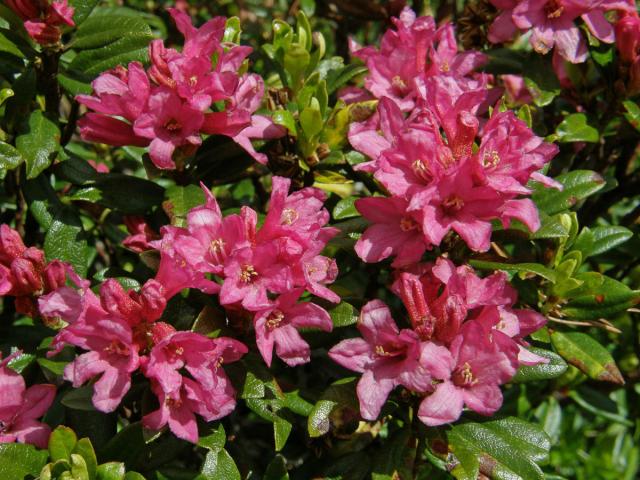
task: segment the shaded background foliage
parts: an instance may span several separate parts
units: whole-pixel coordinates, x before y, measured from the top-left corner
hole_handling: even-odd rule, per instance
[[[195,447],[168,434],[154,439],[135,422],[127,424],[149,399],[143,382],[136,383],[125,399],[124,418],[96,413],[90,404],[90,386],[75,390],[64,384],[46,422],[70,426],[79,437],[89,437],[100,462],[120,462],[150,479],[237,478],[294,479],[427,478],[470,478],[470,472],[493,478],[634,479],[639,471],[640,347],[636,291],[640,288],[640,172],[638,154],[640,108],[627,97],[615,47],[590,38],[592,59],[568,71],[575,88],[563,91],[551,72],[550,59],[516,49],[497,48],[486,41],[487,26],[496,12],[487,2],[415,1],[414,10],[456,23],[463,47],[488,50],[487,72],[524,74],[528,86],[539,94],[534,102],[517,110],[539,136],[551,136],[562,148],[547,174],[564,179],[563,193],[537,191],[534,199],[543,213],[543,228],[532,238],[517,229],[495,233],[494,239],[505,248],[511,265],[494,253],[472,255],[460,245],[447,245],[453,259],[468,259],[477,269],[504,269],[511,273],[524,305],[541,305],[545,314],[574,324],[553,323],[534,337],[537,344],[557,351],[547,371],[528,372],[533,382],[515,382],[507,386],[500,417],[487,422],[466,413],[463,423],[451,429],[426,429],[405,409],[408,392],[397,392],[384,409],[395,418],[387,423],[359,424],[351,374],[328,359],[325,352],[340,339],[352,337],[358,309],[371,298],[382,298],[401,313],[401,304],[386,291],[389,269],[361,263],[352,253],[353,234],[363,227],[353,206],[353,180],[368,182],[350,168],[353,159],[344,144],[329,159],[306,156],[292,137],[271,142],[262,149],[269,154],[269,169],[257,164],[228,138],[207,138],[189,169],[160,177],[140,148],[85,144],[73,135],[79,108],[72,95],[91,91],[87,84],[114,61],[81,37],[81,25],[72,52],[62,55],[63,72],[57,79],[48,77],[47,57],[24,64],[11,50],[13,45],[33,56],[3,25],[4,44],[0,45],[0,77],[15,93],[3,103],[4,141],[12,140],[25,158],[25,166],[11,165],[11,152],[3,152],[0,221],[14,224],[29,245],[43,245],[48,257],[70,261],[79,273],[97,282],[112,276],[134,288],[153,275],[154,255],[139,255],[122,248],[124,215],[144,215],[154,229],[170,222],[179,225],[190,208],[204,201],[198,181],[211,185],[226,214],[246,204],[263,211],[268,199],[267,172],[290,176],[298,187],[314,183],[334,192],[327,205],[344,233],[329,247],[342,271],[335,288],[345,301],[330,311],[337,330],[333,336],[308,331],[305,336],[312,346],[312,363],[291,370],[278,362],[269,372],[254,354],[244,360],[248,370],[228,368],[244,401]],[[216,15],[240,17],[242,43],[253,46],[252,70],[263,75],[268,86],[277,84],[277,66],[260,47],[272,41],[274,18],[293,24],[299,10],[310,18],[312,30],[323,33],[328,60],[335,55],[349,59],[347,37],[352,36],[362,44],[375,44],[405,1],[186,1],[188,11],[198,24]],[[17,318],[11,300],[4,298],[0,330],[2,352],[19,345],[25,350],[23,375],[30,380],[55,381],[72,355],[70,351],[49,360],[44,353],[53,332],[36,320]],[[178,45],[181,39],[164,9],[171,3],[144,1],[119,2],[101,1],[99,7],[131,16],[121,58],[144,60],[149,39],[163,37]],[[177,327],[206,333],[219,329],[252,343],[241,325],[226,325],[218,304],[198,291],[173,298],[162,318]],[[43,113],[29,115],[36,104],[55,117],[58,102],[66,120],[59,124]],[[91,12],[95,0],[72,1],[79,15]],[[571,280],[592,281],[591,290],[570,293]],[[99,175],[86,161],[106,163],[111,173]],[[266,93],[271,102],[285,104],[275,88]],[[0,451],[0,464],[11,462],[10,449]],[[548,434],[516,422],[511,416],[531,422]],[[589,276],[592,271],[613,280]],[[333,90],[328,105],[336,105]],[[595,346],[581,332],[598,341]]]

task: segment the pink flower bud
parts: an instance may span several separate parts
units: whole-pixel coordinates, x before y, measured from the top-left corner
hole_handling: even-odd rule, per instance
[[[142,314],[147,321],[155,321],[161,316],[166,306],[166,299],[164,295],[164,287],[158,282],[154,280],[150,280],[145,283],[140,292],[139,301],[142,306],[143,311]]]
[[[117,280],[109,278],[103,283],[100,289],[100,300],[103,308],[109,312],[118,315],[127,320],[130,325],[134,325],[140,321],[140,305],[130,297]]]
[[[26,248],[18,232],[5,224],[1,224],[0,227],[0,262],[6,265],[10,264],[12,260],[20,256],[26,249]]]
[[[58,289],[66,284],[66,267],[64,263],[58,260],[54,260],[45,267],[44,272],[44,280],[45,290],[48,292]]]

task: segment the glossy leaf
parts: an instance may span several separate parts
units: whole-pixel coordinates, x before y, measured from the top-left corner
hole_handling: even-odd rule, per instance
[[[533,195],[533,199],[539,209],[550,215],[561,212],[575,206],[578,202],[602,189],[605,185],[605,181],[602,176],[593,171],[583,170],[575,170],[559,176],[555,179],[564,186],[563,191],[541,187],[536,187]]]
[[[48,456],[46,451],[41,451],[30,445],[15,443],[4,443],[0,445],[0,477],[4,480],[22,480],[30,476],[37,477],[47,461]]]
[[[36,110],[30,115],[26,126],[22,134],[17,137],[16,142],[16,148],[25,160],[27,168],[27,178],[31,179],[36,177],[50,165],[55,158],[59,147],[60,133],[59,129],[53,121],[46,117],[42,111]]]
[[[623,384],[624,380],[616,364],[608,350],[594,339],[588,335],[580,332],[571,332],[565,333],[557,331],[551,334],[551,340],[554,347],[561,356],[570,364],[575,366],[591,378],[597,380],[610,382],[618,384]]]
[[[535,425],[513,417],[481,423],[468,422],[454,426],[447,434],[452,451],[461,464],[461,469],[451,471],[457,478],[470,480],[477,477],[478,472],[492,479],[517,479],[526,480],[545,479],[539,464],[547,459],[550,446],[549,438],[544,431]]]

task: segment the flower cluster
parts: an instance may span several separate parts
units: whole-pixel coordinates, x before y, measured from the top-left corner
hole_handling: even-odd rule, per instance
[[[372,173],[392,196],[364,198],[356,202],[357,210],[373,224],[356,244],[356,252],[366,262],[376,262],[395,255],[394,266],[403,266],[419,260],[426,250],[441,243],[446,234],[454,229],[472,250],[481,251],[489,250],[493,219],[499,219],[506,228],[515,218],[534,231],[539,227],[538,213],[532,201],[524,197],[532,193],[526,184],[532,179],[550,186],[559,186],[539,172],[557,152],[557,146],[546,143],[510,111],[500,111],[496,108],[488,121],[481,116],[495,99],[496,89],[487,90],[487,78],[466,75],[478,62],[477,57],[456,55],[457,48],[452,39],[446,52],[435,59],[450,58],[448,69],[417,71],[411,81],[411,103],[408,115],[402,113],[407,101],[393,96],[380,97],[377,114],[365,122],[352,125],[349,134],[350,143],[372,160],[356,166],[358,170]],[[427,51],[438,52],[442,46],[421,45],[416,39],[408,37],[403,41],[404,48],[416,58]],[[372,73],[365,82],[373,93],[386,94],[379,89],[380,78]],[[425,23],[430,25],[429,19],[419,18],[410,27]],[[397,22],[400,33],[408,28],[408,23]],[[470,68],[452,68],[451,65],[465,65]]]
[[[5,294],[26,295],[33,304],[33,314],[63,327],[51,342],[50,357],[69,345],[85,351],[65,367],[63,378],[77,387],[92,381],[94,407],[103,412],[115,411],[131,387],[132,375],[139,371],[148,379],[160,407],[143,417],[144,426],[158,430],[167,425],[177,437],[193,442],[199,438],[195,414],[209,422],[227,415],[235,408],[235,390],[221,366],[240,359],[249,349],[236,339],[221,337],[213,339],[194,332],[178,331],[171,325],[160,320],[169,299],[184,288],[196,288],[208,293],[219,293],[219,300],[230,315],[248,316],[252,319],[258,348],[267,364],[271,366],[273,351],[288,365],[293,366],[310,361],[310,348],[297,330],[302,328],[332,329],[331,317],[322,307],[308,301],[299,301],[305,291],[335,303],[340,298],[327,287],[338,276],[335,261],[320,254],[328,242],[338,231],[328,227],[329,213],[323,206],[325,193],[309,187],[289,195],[290,180],[274,176],[269,212],[259,229],[257,211],[244,207],[239,214],[224,216],[211,192],[205,188],[206,203],[189,211],[186,228],[164,226],[159,239],[132,242],[160,250],[160,264],[155,278],[149,280],[137,291],[126,291],[114,278],[102,282],[98,295],[90,289],[90,282],[79,277],[69,265],[58,262],[43,269],[43,265],[30,263],[32,257],[42,259],[24,247],[18,233],[3,224],[0,228],[1,261],[3,265]],[[36,304],[32,296],[34,289],[41,295],[45,281],[47,294],[39,296]],[[138,218],[130,221],[137,226],[144,223]]]
[[[523,338],[543,326],[547,319],[532,310],[520,310],[512,308],[518,296],[501,271],[481,280],[469,266],[455,267],[451,261],[440,257],[434,265],[417,264],[409,271],[398,273],[392,288],[402,299],[410,318],[411,328],[399,329],[387,306],[379,300],[371,301],[363,307],[358,325],[362,338],[344,340],[330,350],[329,356],[340,365],[363,374],[357,385],[361,414],[367,420],[376,420],[390,392],[399,385],[423,397],[418,413],[419,418],[430,427],[458,420],[464,406],[484,415],[491,415],[502,405],[502,394],[499,386],[511,379],[520,365],[532,365],[548,361],[527,350]]]
[[[257,228],[257,212],[244,206],[240,213],[223,216],[215,199],[206,188],[207,201],[205,205],[191,210],[188,215],[186,228],[168,226],[162,228],[162,239],[154,243],[161,252],[160,265],[156,279],[164,285],[169,296],[187,286],[211,293],[219,292],[220,303],[230,312],[248,312],[253,316],[258,347],[267,364],[271,364],[273,347],[279,357],[292,366],[310,361],[309,346],[298,333],[297,328],[310,327],[331,331],[332,323],[327,312],[315,304],[307,302],[296,303],[305,290],[330,302],[339,302],[339,297],[326,286],[334,281],[338,273],[335,261],[320,254],[326,244],[338,231],[334,228],[325,227],[329,220],[329,212],[322,207],[326,195],[318,189],[308,187],[289,195],[290,180],[280,177],[273,177],[271,199],[268,213],[261,228]],[[213,275],[222,285],[208,279],[205,275]]]
[[[16,441],[33,444],[41,448],[46,448],[50,432],[49,426],[36,420],[45,414],[54,400],[56,389],[54,385],[46,384],[33,385],[27,389],[23,377],[11,369],[9,364],[21,352],[16,352],[0,362],[0,443],[11,443]]]
[[[178,29],[186,39],[181,52],[165,46],[162,40],[154,40],[149,47],[151,66],[146,71],[138,61],[102,74],[92,83],[94,92],[93,96],[79,95],[76,99],[93,111],[84,116],[79,124],[83,139],[119,146],[148,146],[151,160],[159,169],[174,169],[184,164],[184,159],[193,154],[202,141],[202,134],[216,134],[229,136],[261,163],[266,163],[266,157],[254,150],[250,139],[264,139],[282,136],[285,132],[267,117],[253,114],[260,106],[265,84],[260,76],[248,73],[240,74],[241,67],[252,48],[224,42],[225,18],[215,17],[198,29],[192,26],[189,16],[175,9],[169,9]]]
[[[614,29],[604,14],[612,10],[635,12],[635,3],[631,0],[489,0],[501,12],[489,28],[489,40],[495,43],[510,41],[518,31],[526,32],[531,31],[530,43],[535,51],[545,54],[554,49],[554,64],[561,58],[573,63],[583,63],[587,57],[587,44],[578,27],[574,22],[580,17],[594,37],[606,43],[612,43],[615,39]]]
[[[65,367],[64,378],[77,387],[94,380],[93,404],[99,411],[110,412],[116,409],[130,388],[132,374],[139,370],[150,380],[152,389],[159,401],[159,409],[145,416],[142,422],[150,428],[159,429],[166,425],[179,437],[195,443],[198,437],[195,413],[210,421],[229,414],[235,406],[234,390],[220,365],[238,360],[247,350],[246,346],[235,340],[223,337],[212,339],[193,332],[178,332],[169,324],[158,321],[166,305],[164,287],[155,280],[148,280],[138,292],[125,290],[116,280],[109,279],[101,285],[99,296],[89,290],[89,283],[69,271],[69,277],[76,287],[64,286],[38,300],[42,315],[60,318],[69,324],[54,337],[50,355],[54,355],[67,345],[73,345],[86,351]]]
[[[35,299],[42,294],[54,290],[65,283],[67,265],[57,260],[46,262],[44,252],[38,248],[25,246],[18,232],[3,223],[0,227],[0,296],[15,296],[15,309],[19,313],[33,317],[37,316],[38,311]]]
[[[61,27],[66,25],[71,26],[75,25],[73,20],[74,8],[68,5],[68,0],[58,0],[51,2],[48,0],[7,0],[7,4],[11,9],[17,13],[24,22],[24,27],[31,38],[38,43],[42,45],[49,45],[57,43],[60,39],[62,34]]]

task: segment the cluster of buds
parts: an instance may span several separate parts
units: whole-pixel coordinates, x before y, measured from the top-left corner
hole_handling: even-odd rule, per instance
[[[57,0],[52,2],[48,0],[7,0],[7,5],[18,14],[24,22],[24,26],[28,33],[35,41],[41,45],[49,45],[56,44],[60,40],[62,33],[61,27],[65,26],[74,26],[75,24],[73,20],[74,8],[68,5],[68,0]]]

